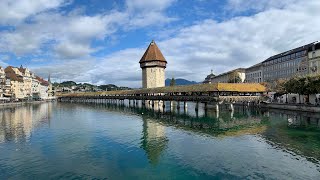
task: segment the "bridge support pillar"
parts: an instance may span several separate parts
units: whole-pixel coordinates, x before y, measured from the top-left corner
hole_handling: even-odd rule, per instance
[[[234,106],[232,102],[230,104],[230,111],[234,111]]]
[[[199,110],[199,102],[198,101],[196,102],[195,111],[197,111]]]
[[[185,110],[187,107],[187,103],[188,102],[184,101],[184,106]]]
[[[165,112],[165,101],[162,101],[162,104],[163,112]]]
[[[218,102],[215,106],[216,113],[217,112],[219,112],[219,106]]]

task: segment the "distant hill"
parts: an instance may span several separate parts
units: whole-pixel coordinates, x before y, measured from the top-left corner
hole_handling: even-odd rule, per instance
[[[132,88],[126,87],[119,86],[121,87],[119,87],[113,84],[100,85],[96,85],[88,83],[77,83],[73,81],[65,81],[61,83],[54,82],[56,83],[53,83],[53,87],[66,87],[71,88],[76,91],[87,92],[104,91],[121,90],[127,90]]]
[[[177,85],[185,85],[200,84],[198,82],[186,80],[187,79],[175,79],[176,82],[174,83]],[[165,80],[165,86],[170,86],[171,78],[170,80],[169,78]]]

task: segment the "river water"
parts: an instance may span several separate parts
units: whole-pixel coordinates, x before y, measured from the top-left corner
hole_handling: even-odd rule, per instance
[[[44,103],[17,107],[0,108],[0,179],[169,179],[320,179],[320,114],[258,109],[239,106],[235,106],[234,111],[230,111],[222,105],[218,113],[213,106],[206,111],[201,107],[195,112],[193,103],[189,103],[187,109],[167,108],[163,111],[125,105],[95,104]]]

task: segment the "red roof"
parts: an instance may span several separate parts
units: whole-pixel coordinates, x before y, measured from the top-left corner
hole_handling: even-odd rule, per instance
[[[9,67],[5,68],[6,78],[10,79],[12,81],[16,81],[23,82],[23,77],[19,76],[17,76],[17,75],[13,69],[13,67],[11,66],[7,66]]]
[[[36,78],[40,83],[40,84],[45,86],[49,86],[49,82],[38,76],[36,76]]]
[[[139,62],[140,63],[142,63],[148,61],[160,61],[164,62],[168,63],[167,62],[160,50],[154,41],[152,39],[152,41],[148,47],[144,54]]]

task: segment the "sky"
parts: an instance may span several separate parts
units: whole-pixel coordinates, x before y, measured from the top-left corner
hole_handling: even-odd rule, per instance
[[[260,62],[273,55],[297,47],[320,40],[320,0],[173,0],[14,0],[0,0],[0,66],[18,66],[23,65],[42,77],[46,77],[50,74],[53,81],[60,82],[68,80],[91,83],[99,85],[112,83],[120,86],[141,87],[141,71],[139,61],[151,40],[155,40],[168,62],[166,70],[166,78],[181,78],[201,82],[212,70],[216,75],[240,67],[245,68]]]

